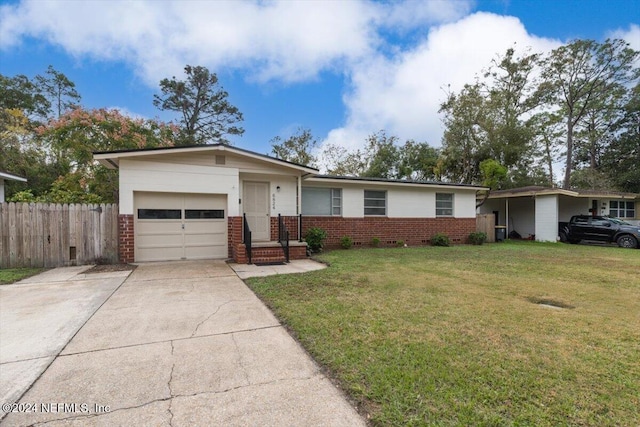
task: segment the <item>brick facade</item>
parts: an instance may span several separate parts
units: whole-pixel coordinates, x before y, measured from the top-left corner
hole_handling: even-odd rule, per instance
[[[310,227],[319,227],[327,231],[328,237],[325,243],[325,248],[340,248],[340,238],[347,236],[353,239],[354,246],[370,246],[373,238],[380,238],[380,246],[395,246],[400,239],[409,246],[415,246],[428,245],[432,236],[438,233],[445,233],[453,244],[467,243],[469,234],[476,231],[476,218],[397,218],[375,217],[351,218],[320,216],[303,216],[303,236]]]
[[[409,246],[428,245],[432,236],[437,233],[444,233],[448,235],[452,243],[467,243],[469,233],[476,231],[476,218],[397,218],[375,217],[351,218],[320,216],[302,216],[302,235],[311,227],[320,227],[327,231],[328,237],[324,244],[326,248],[339,248],[342,236],[352,237],[355,247],[369,247],[374,237],[380,239],[380,247],[395,246],[400,239]],[[134,246],[134,215],[119,215],[119,259],[121,263],[130,263],[135,261]],[[243,217],[228,217],[228,256],[238,263],[248,263],[245,247],[242,241]],[[298,240],[298,216],[288,216],[284,218],[290,233],[290,240]],[[306,257],[306,247],[290,246],[290,259],[302,259]],[[278,222],[277,217],[271,217],[271,240],[277,242]],[[256,247],[253,253],[254,258],[262,252]]]
[[[121,215],[118,216],[119,238],[119,259],[120,263],[129,263],[134,262],[135,258],[134,251],[135,246],[134,243],[134,219],[133,215]]]
[[[298,216],[283,216],[284,222],[290,234],[289,235],[290,240],[299,240],[298,231]],[[278,215],[270,217],[270,241],[278,241]]]
[[[233,259],[239,263],[243,263],[247,261],[245,260],[244,262],[238,261],[239,254],[240,252],[244,253],[244,246],[242,242],[243,217],[239,216],[234,217],[228,217],[228,256]],[[243,247],[240,249],[239,244]]]

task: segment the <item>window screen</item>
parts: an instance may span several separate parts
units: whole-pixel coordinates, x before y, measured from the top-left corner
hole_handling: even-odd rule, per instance
[[[316,188],[310,187],[302,187],[302,215],[342,215],[341,189]]]
[[[364,190],[364,215],[386,215],[386,191],[368,190]]]
[[[445,216],[449,217],[453,216],[453,194],[449,193],[436,193],[436,217]]]

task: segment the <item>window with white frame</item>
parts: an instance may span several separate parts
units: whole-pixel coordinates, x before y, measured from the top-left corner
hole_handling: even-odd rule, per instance
[[[635,201],[611,200],[609,203],[609,216],[613,217],[622,218],[635,218]]]
[[[370,190],[364,190],[364,215],[378,216],[382,216],[386,215],[386,197],[387,193],[386,191]]]
[[[436,217],[449,217],[453,216],[453,193],[436,193]]]
[[[340,216],[342,213],[342,193],[340,188],[327,188],[302,187],[302,215],[313,215]]]

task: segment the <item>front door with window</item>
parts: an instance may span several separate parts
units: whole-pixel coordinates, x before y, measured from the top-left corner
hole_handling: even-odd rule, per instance
[[[265,182],[244,182],[243,195],[243,211],[246,216],[248,224],[252,233],[252,240],[257,241],[270,241],[269,187],[269,183]]]

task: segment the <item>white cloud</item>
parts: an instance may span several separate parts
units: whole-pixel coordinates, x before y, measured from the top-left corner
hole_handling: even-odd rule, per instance
[[[19,44],[26,36],[43,39],[78,57],[86,56],[100,60],[118,60],[130,63],[145,81],[155,86],[162,77],[180,73],[185,63],[204,65],[216,70],[227,68],[244,70],[251,79],[261,82],[272,80],[296,82],[315,78],[321,70],[341,69],[349,62],[372,54],[381,42],[378,36],[379,22],[392,23],[397,31],[419,25],[428,15],[431,22],[455,19],[468,11],[468,1],[398,2],[386,5],[364,0],[343,2],[333,1],[242,1],[217,1],[213,2],[191,1],[160,2],[148,1],[122,2],[48,0],[44,1],[27,0],[18,4],[0,7],[0,48],[6,49]]]
[[[633,49],[640,52],[640,26],[635,24],[631,24],[627,30],[623,29],[618,29],[609,33],[607,36],[609,38],[616,39],[622,39],[628,42]]]
[[[406,0],[408,1],[385,4],[379,7],[382,8],[380,25],[386,27],[390,27],[398,29],[408,29],[427,25],[436,24],[454,21],[470,13],[473,3],[468,1],[434,0],[424,1]]]
[[[389,134],[396,135],[402,140],[413,139],[439,146],[443,130],[438,113],[439,106],[445,97],[445,90],[457,91],[466,83],[473,83],[474,76],[489,65],[491,60],[504,53],[506,49],[515,45],[523,50],[529,46],[535,52],[548,51],[558,46],[561,42],[531,36],[518,19],[486,13],[476,13],[456,22],[442,25],[431,29],[420,44],[389,59],[379,55],[367,58],[354,66],[351,78],[351,90],[343,98],[347,108],[347,117],[345,126],[330,133],[325,141],[351,147],[363,146],[365,136],[381,129],[387,130]]]
[[[76,57],[127,63],[153,88],[162,77],[181,75],[184,64],[204,65],[215,71],[238,70],[255,82],[277,81],[287,83],[313,80],[323,71],[329,70],[346,75],[348,86],[343,97],[346,110],[344,126],[331,131],[325,140],[349,147],[361,146],[366,136],[383,128],[402,139],[415,139],[439,146],[442,129],[437,111],[446,87],[457,90],[499,54],[515,43],[522,48],[529,46],[535,51],[545,51],[557,46],[559,42],[530,35],[517,18],[481,13],[469,15],[474,1],[450,1],[446,0],[377,2],[371,0],[333,1],[155,1],[113,2],[98,1],[26,0],[18,4],[0,6],[0,49],[10,49],[28,38],[36,38],[60,47]],[[638,39],[638,26],[632,24],[625,37]],[[402,36],[411,31],[412,46],[407,46]]]

